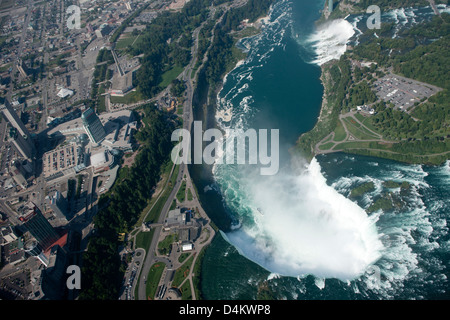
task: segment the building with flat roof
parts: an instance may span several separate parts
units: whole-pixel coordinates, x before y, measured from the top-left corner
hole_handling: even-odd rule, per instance
[[[94,170],[94,173],[97,173],[108,170],[114,166],[114,161],[115,161],[114,157],[109,151],[103,150],[100,152],[92,155],[90,159],[91,160],[91,164]]]
[[[49,180],[72,173],[77,173],[87,168],[88,156],[85,152],[83,145],[72,141],[53,150],[45,153],[42,158],[43,166],[43,174],[45,178]]]
[[[9,123],[15,128],[16,128],[21,136],[25,136],[28,138],[30,135],[29,131],[28,131],[23,123],[20,118],[14,110],[11,105],[7,99],[5,99],[3,104],[0,104],[0,110],[4,115]]]
[[[182,245],[182,249],[181,247],[182,252],[191,251],[193,250],[193,244],[191,243],[185,243],[183,244]]]
[[[109,91],[110,95],[113,96],[124,96],[134,88],[133,84],[134,72],[131,71],[123,75],[120,74],[120,72],[115,72],[112,79],[112,85]]]
[[[0,240],[0,245],[5,245],[17,240],[17,237],[14,232],[11,226],[1,227],[0,232],[1,237]]]
[[[54,193],[48,196],[46,198],[48,197],[48,204],[50,208],[58,219],[67,219],[66,217],[68,213],[68,202],[59,191],[55,191]]]
[[[67,96],[71,96],[75,93],[71,90],[66,88],[61,88],[59,92],[58,91],[57,96],[63,99],[64,98],[69,97]]]

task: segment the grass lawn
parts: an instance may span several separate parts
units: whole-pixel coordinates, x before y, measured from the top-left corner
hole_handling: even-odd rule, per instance
[[[146,295],[152,299],[154,299],[158,286],[160,279],[165,267],[164,263],[157,262],[151,267],[147,278],[146,289]]]
[[[176,204],[177,204],[175,199],[174,199],[171,206],[169,210],[173,210],[176,209]]]
[[[188,201],[192,201],[193,199],[193,197],[191,189],[188,189],[187,191],[187,195]]]
[[[147,250],[153,237],[154,231],[153,227],[149,232],[140,232],[136,237],[136,248],[142,248],[145,250]]]
[[[179,202],[181,203],[185,201],[186,195],[186,183],[183,179],[183,181],[181,185],[179,190],[178,191],[176,196]]]
[[[172,285],[174,287],[178,287],[188,275],[191,269],[192,264],[193,262],[194,256],[191,256],[181,267],[176,270],[173,280]]]
[[[364,119],[362,121],[360,120],[362,124],[368,128],[369,129],[375,132],[375,133],[379,133],[377,128],[372,124],[372,120],[371,117],[364,117]]]
[[[192,293],[191,288],[190,281],[186,281],[180,288],[180,290],[182,293],[182,300],[192,300]]]
[[[106,112],[105,96],[101,94],[105,93],[105,88],[104,84],[101,84],[98,90],[98,102],[97,113],[99,114],[105,112]]]
[[[158,250],[161,255],[165,255],[169,253],[170,252],[170,248],[173,242],[175,242],[177,237],[175,234],[169,234],[167,237],[158,244]]]
[[[373,142],[365,141],[358,142],[354,141],[356,142],[347,142],[339,144],[335,147],[336,150],[349,149],[373,149],[386,150],[390,150],[392,146],[391,144],[385,144],[377,142]]]
[[[355,120],[351,118],[346,118],[342,120],[344,120],[348,129],[356,139],[365,140],[371,140],[378,139],[378,137],[372,134],[366,129],[362,127]]]
[[[179,256],[178,261],[181,263],[187,259],[190,255],[190,253],[189,252],[185,252],[183,253]]]
[[[165,72],[162,76],[162,81],[159,85],[160,87],[165,88],[170,85],[172,81],[176,79],[181,73],[184,69],[184,68],[177,65],[175,65],[170,69]]]
[[[361,122],[365,122],[363,121],[367,118],[366,117],[359,113],[355,113],[354,116],[354,117],[360,121]]]
[[[133,36],[130,32],[129,34],[125,34],[117,41],[116,45],[116,49],[123,49],[131,46],[135,40],[136,40],[137,36]]]
[[[334,141],[339,142],[345,140],[345,139],[347,136],[347,135],[343,126],[341,122],[342,121],[337,121],[338,124],[334,131],[335,132]]]
[[[335,143],[331,142],[324,144],[319,146],[319,149],[323,151],[326,150],[332,149],[334,147]]]
[[[111,103],[131,104],[136,103],[145,99],[138,91],[133,91],[129,93],[122,97],[116,96],[111,96],[110,99]]]

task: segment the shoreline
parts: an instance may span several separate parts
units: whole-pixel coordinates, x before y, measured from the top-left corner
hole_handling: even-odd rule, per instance
[[[210,220],[210,225],[215,231],[214,235],[210,238],[210,242],[202,248],[201,254],[201,259],[197,261],[199,270],[201,270],[207,251],[221,230],[228,231],[224,224],[232,222],[225,219],[225,221],[219,220],[216,224],[209,211],[216,205],[215,201],[216,199],[210,200],[207,206],[202,199],[205,195],[202,196],[199,191],[204,188],[204,184],[208,185],[214,181],[214,176],[211,165],[206,167],[202,164],[201,168],[188,167],[194,185],[197,190],[197,198],[201,206]],[[238,47],[237,49],[246,57],[242,58],[237,55],[235,64],[226,72],[219,83],[217,83],[215,88],[211,88],[208,84],[206,94],[208,101],[210,96],[217,99],[212,103],[205,103],[211,107],[203,107],[198,109],[194,118],[200,117],[202,119],[213,119],[213,128],[221,129],[217,120],[218,111],[217,107],[217,103],[219,99],[219,94],[223,89],[229,75],[235,70],[246,62],[247,58],[247,53]],[[270,13],[272,10],[272,5],[267,14],[259,18],[248,27],[256,28],[258,32],[250,36],[245,36],[237,40],[234,46],[243,39],[260,35],[263,30],[264,25],[270,20]],[[199,280],[195,286],[198,294],[197,300],[204,299],[201,287],[202,277],[202,271],[195,277]],[[224,117],[231,121],[232,114],[225,115],[229,110],[223,110]],[[205,89],[196,86],[194,95]],[[223,210],[215,208],[215,212]],[[222,199],[219,200],[223,207]],[[216,215],[213,215],[216,220]]]

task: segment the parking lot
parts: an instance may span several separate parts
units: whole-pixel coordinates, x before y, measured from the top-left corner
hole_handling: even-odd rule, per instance
[[[406,78],[391,74],[380,79],[374,83],[374,87],[373,89],[377,96],[384,101],[394,104],[396,108],[407,112],[416,102],[419,103],[440,91],[441,89],[434,86]]]

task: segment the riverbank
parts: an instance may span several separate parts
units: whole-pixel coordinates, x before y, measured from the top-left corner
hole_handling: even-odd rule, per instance
[[[226,82],[229,74],[245,62],[247,53],[235,44],[245,38],[249,38],[259,35],[268,19],[268,11],[265,11],[250,21],[246,19],[242,29],[236,32],[218,24],[213,27],[210,45],[205,53],[203,61],[199,68],[193,100],[193,115],[195,121],[202,121],[204,130],[212,128],[218,128],[217,119],[217,103],[218,95]],[[198,199],[201,206],[207,214],[216,233],[220,230],[225,232],[229,231],[232,221],[224,203],[221,193],[212,191],[217,191],[211,165],[188,165],[189,173],[198,192]],[[201,258],[197,262],[194,272],[196,276],[194,285],[197,299],[204,298],[202,293],[203,255],[210,250],[210,244],[202,249]],[[222,71],[220,75],[216,75],[214,66],[220,65]],[[232,114],[223,114],[225,119],[231,120]],[[226,39],[225,44],[218,42],[217,38]],[[237,8],[240,12],[237,16],[243,15],[245,10]],[[223,61],[219,61],[218,57],[226,57]],[[215,235],[210,240],[215,241]]]

